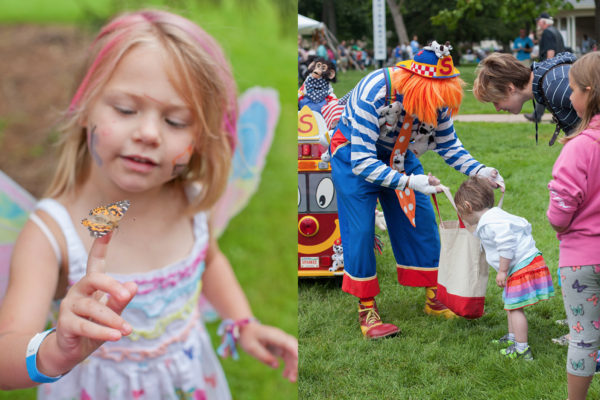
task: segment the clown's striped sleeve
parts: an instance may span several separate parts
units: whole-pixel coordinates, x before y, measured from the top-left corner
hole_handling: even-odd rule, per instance
[[[379,117],[385,104],[386,89],[384,71],[380,69],[371,73],[361,80],[351,93],[338,126],[340,130],[351,143],[351,164],[353,173],[363,178],[367,181],[378,185],[395,189],[403,189],[408,179],[405,175],[394,170],[377,158],[377,145],[380,138]]]
[[[456,134],[451,117],[450,113],[448,109],[443,109],[439,114],[438,121],[438,125],[435,131],[435,138],[436,148],[433,150],[442,157],[448,165],[468,176],[476,174],[484,165],[475,160],[463,146]]]

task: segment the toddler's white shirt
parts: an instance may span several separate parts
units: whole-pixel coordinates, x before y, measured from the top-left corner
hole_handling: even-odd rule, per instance
[[[479,238],[486,253],[486,260],[497,272],[499,269],[499,256],[511,259],[509,271],[509,276],[512,268],[520,262],[531,257],[539,251],[536,246],[531,233],[531,225],[526,219],[511,214],[497,207],[493,207],[482,215],[473,234]]]

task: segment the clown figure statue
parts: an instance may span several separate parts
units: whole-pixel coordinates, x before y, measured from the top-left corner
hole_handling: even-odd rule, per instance
[[[438,191],[439,180],[433,176],[424,174],[424,170],[409,144],[416,141],[424,128],[432,135],[425,146],[419,146],[420,151],[432,150],[442,157],[448,165],[465,174],[487,177],[492,187],[497,187],[502,178],[496,169],[486,166],[475,160],[463,146],[455,133],[452,116],[457,112],[463,96],[462,81],[450,55],[451,46],[447,43],[440,45],[434,42],[415,55],[414,59],[398,63],[395,67],[376,70],[362,79],[352,92],[330,142],[332,175],[338,202],[338,210],[344,258],[344,272],[342,290],[357,297],[360,327],[364,336],[371,339],[395,335],[400,331],[396,325],[382,322],[375,300],[380,291],[373,248],[374,225],[372,219],[363,216],[372,213],[378,199],[383,210],[396,263],[398,281],[401,285],[426,288],[425,312],[431,315],[441,315],[449,318],[455,315],[437,300],[437,278],[440,244],[435,217],[429,195]],[[392,110],[396,112],[396,118],[389,115]],[[401,157],[404,165],[398,166]]]

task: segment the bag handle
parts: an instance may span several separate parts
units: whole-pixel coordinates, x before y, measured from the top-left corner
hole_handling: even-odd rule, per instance
[[[441,184],[437,186],[439,186],[442,190],[446,196],[452,206],[457,213],[460,228],[465,228],[464,224],[458,213],[453,197],[449,188]],[[497,206],[502,209],[502,206],[505,194],[505,185],[502,183],[498,183],[502,194]],[[435,193],[432,195],[436,210],[441,224],[443,222]]]

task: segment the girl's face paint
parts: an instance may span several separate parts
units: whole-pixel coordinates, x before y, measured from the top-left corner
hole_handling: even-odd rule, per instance
[[[98,166],[102,166],[102,160],[98,153],[97,154],[98,136],[96,129],[96,127],[97,126],[93,125],[90,130],[89,127],[87,131],[88,133],[88,139],[87,137],[88,142],[89,150],[92,157]]]
[[[184,172],[192,156],[194,147],[194,143],[191,143],[183,152],[175,157],[172,162],[173,168],[172,172],[172,176],[177,176]]]

